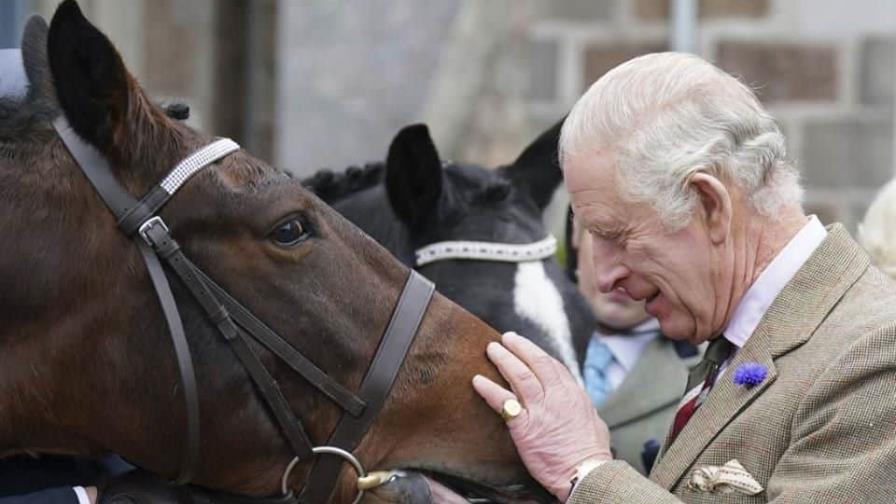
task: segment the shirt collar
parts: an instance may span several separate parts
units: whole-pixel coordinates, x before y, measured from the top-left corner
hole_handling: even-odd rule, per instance
[[[739,303],[723,334],[728,340],[739,348],[742,348],[756,328],[773,301],[826,237],[827,232],[816,216],[812,215],[809,220],[774,258],[749,288]]]
[[[599,338],[606,344],[614,358],[626,371],[630,371],[638,361],[646,345],[660,334],[660,329],[658,320],[651,318],[628,331],[629,334],[622,335],[606,334],[596,331],[594,336]]]

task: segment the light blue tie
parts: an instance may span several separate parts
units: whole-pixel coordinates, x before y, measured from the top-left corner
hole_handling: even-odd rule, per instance
[[[592,337],[587,350],[584,367],[584,378],[587,391],[594,405],[599,407],[607,398],[611,392],[611,388],[607,374],[608,369],[614,358],[608,346],[597,337]]]

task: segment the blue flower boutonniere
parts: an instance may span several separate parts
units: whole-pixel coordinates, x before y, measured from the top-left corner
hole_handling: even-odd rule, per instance
[[[735,385],[749,389],[763,382],[767,376],[767,368],[763,365],[757,362],[747,362],[738,366],[735,370],[732,379]]]

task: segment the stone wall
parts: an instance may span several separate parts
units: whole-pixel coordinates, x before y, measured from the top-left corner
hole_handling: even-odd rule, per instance
[[[388,143],[400,127],[419,119],[428,99],[441,55],[457,16],[458,0],[443,0],[424,2],[417,0],[372,0],[337,2],[325,0],[292,1],[281,0],[278,24],[276,101],[274,142],[275,158],[279,164],[301,174],[308,174],[324,166],[339,168],[385,157]]]
[[[300,173],[382,158],[393,135],[401,126],[418,121],[427,121],[444,157],[495,166],[512,160],[533,137],[564,115],[585,89],[610,68],[636,55],[667,49],[670,0],[354,0],[339,2],[326,0],[80,0],[82,7],[119,47],[125,59],[147,89],[161,101],[186,99],[193,107],[193,122],[211,132],[232,135],[259,155]],[[787,134],[790,155],[802,169],[809,211],[854,227],[877,188],[894,174],[894,91],[896,87],[896,0],[708,0],[699,0],[698,53],[752,85]],[[51,15],[56,0],[28,0],[33,9]],[[558,224],[564,202],[561,196],[548,220]]]
[[[788,138],[789,154],[801,169],[807,190],[806,207],[827,222],[838,220],[854,228],[876,190],[894,174],[894,95],[896,76],[896,0],[860,0],[846,4],[835,0],[703,0],[699,2],[699,54],[739,77],[752,87],[780,123]],[[544,125],[564,112],[593,81],[617,64],[634,56],[667,48],[669,0],[640,0],[600,2],[604,9],[583,10],[595,2],[570,0],[553,4],[552,15],[534,21],[527,30],[531,51],[528,107],[530,124]],[[579,11],[571,18],[566,14],[577,7]]]
[[[292,17],[316,19],[315,30],[327,25],[326,54],[334,56],[333,41],[352,45],[357,37],[369,43],[351,55],[339,54],[340,67],[328,68],[330,57],[309,67],[314,52],[295,52],[291,44],[305,45],[314,35],[305,34],[280,47],[289,52],[281,81],[302,81],[281,87],[280,100],[307,100],[300,105],[288,104],[296,113],[280,120],[278,158],[290,166],[326,163],[338,166],[344,160],[369,158],[383,152],[394,131],[403,124],[421,119],[429,123],[444,156],[493,166],[511,161],[528,141],[563,115],[587,87],[610,68],[636,55],[668,49],[669,0],[494,0],[487,2],[464,0],[435,12],[427,2],[388,2],[389,16],[372,8],[365,12],[371,25],[383,17],[410,16],[417,20],[410,33],[391,33],[388,43],[371,37],[369,25],[350,22],[355,15],[348,7],[329,10],[335,21],[322,20],[307,3],[291,4]],[[807,190],[806,207],[826,221],[840,220],[853,228],[875,190],[894,173],[893,124],[896,53],[896,0],[857,0],[846,9],[838,0],[703,0],[699,2],[698,53],[747,82],[778,119],[787,136],[790,155],[801,169]],[[381,89],[385,77],[351,72],[343,67],[367,67],[380,56],[378,68],[393,75],[388,92]],[[549,212],[548,221],[558,232],[565,200],[562,194]],[[407,54],[401,52],[404,37],[432,46]],[[413,34],[421,27],[429,27],[425,39]],[[396,89],[401,90],[402,103],[394,103]],[[347,33],[347,25],[359,32]]]
[[[191,107],[190,124],[217,135],[230,136],[264,159],[272,159],[274,49],[276,0],[79,0],[79,4],[87,17],[107,35],[120,52],[125,63],[146,91],[159,103],[185,102]],[[41,14],[49,21],[59,0],[30,0],[26,8],[31,13]]]

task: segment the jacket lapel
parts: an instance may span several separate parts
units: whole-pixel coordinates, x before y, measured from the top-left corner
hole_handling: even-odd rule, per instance
[[[651,473],[651,479],[670,490],[723,428],[772,385],[777,376],[774,360],[806,342],[834,305],[867,268],[869,264],[868,258],[840,224],[830,227],[828,236],[776,298],[745,345],[737,354],[711,391],[704,404],[698,409],[672,445],[667,447]],[[734,385],[731,379],[737,367],[746,362],[756,362],[766,367],[768,374],[763,382],[750,389]]]
[[[670,342],[661,337],[657,337],[646,346],[642,355],[621,385],[598,411],[610,429],[636,421],[656,411],[677,403],[681,397],[688,373],[687,361],[680,358]]]

